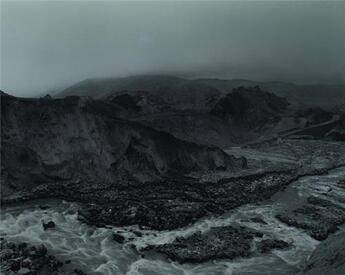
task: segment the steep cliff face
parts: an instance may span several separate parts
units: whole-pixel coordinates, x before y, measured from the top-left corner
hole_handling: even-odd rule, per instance
[[[88,98],[70,97],[63,99],[24,99],[1,95],[1,128],[2,148],[1,148],[3,183],[5,191],[3,195],[8,195],[25,187],[32,188],[41,184],[55,183],[59,181],[84,183],[86,187],[95,184],[122,185],[129,181],[142,182],[157,180],[168,176],[172,173],[185,174],[192,171],[221,169],[228,170],[236,170],[241,168],[242,162],[214,147],[207,147],[179,140],[169,134],[157,131],[137,123],[116,118],[117,110],[107,105]]]

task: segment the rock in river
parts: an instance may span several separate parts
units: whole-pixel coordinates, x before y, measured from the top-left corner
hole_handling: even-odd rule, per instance
[[[48,255],[46,247],[44,245],[36,246],[30,246],[25,243],[16,244],[2,239],[1,244],[0,254],[1,270],[7,274],[13,274],[10,272],[15,272],[15,274],[63,274],[58,272],[63,263],[59,261],[53,256]]]
[[[300,207],[291,211],[283,213],[277,215],[277,218],[288,225],[303,229],[312,237],[318,240],[323,240],[327,238],[329,234],[331,234],[338,230],[338,226],[345,222],[345,209],[333,203],[323,199],[314,196],[310,196],[307,200],[307,204]]]
[[[261,240],[255,247],[254,242],[259,232],[253,230],[245,227],[223,226],[225,227],[214,227],[205,233],[197,232],[187,237],[178,237],[174,242],[161,245],[151,245],[141,250],[144,251],[154,251],[165,255],[169,258],[180,263],[189,262],[203,262],[218,259],[231,259],[239,257],[247,257],[255,253],[254,247],[258,249],[257,253],[266,253],[274,249],[284,249],[289,247],[289,245],[286,241],[269,239]]]
[[[272,250],[273,249],[285,249],[289,247],[290,246],[289,243],[286,242],[282,240],[269,239],[265,239],[265,240],[260,241],[257,245],[258,250],[262,253],[266,253]]]
[[[42,222],[42,223],[44,230],[51,229],[51,228],[55,228],[55,223],[52,221],[50,221],[46,223]]]
[[[171,259],[182,263],[185,262],[202,262],[215,259],[232,259],[238,257],[246,257],[250,255],[251,244],[254,237],[254,232],[242,227],[237,228],[235,227],[228,226],[226,227],[217,227],[211,228],[208,232],[204,233],[198,232],[188,237],[182,237],[178,238],[172,243],[154,246],[150,246],[144,249],[147,250],[152,250],[166,255]]]

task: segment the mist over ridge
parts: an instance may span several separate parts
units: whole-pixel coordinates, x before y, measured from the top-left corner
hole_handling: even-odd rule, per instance
[[[52,90],[60,90],[79,81],[89,78],[160,74],[196,78],[249,79],[259,81],[279,81],[299,83],[344,83],[345,59],[345,26],[344,21],[345,15],[344,2],[214,2],[46,2],[21,2],[3,1],[1,14],[2,20],[2,74],[1,89],[19,96],[37,95]]]

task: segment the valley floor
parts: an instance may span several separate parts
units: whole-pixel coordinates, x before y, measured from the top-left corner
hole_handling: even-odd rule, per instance
[[[291,139],[237,148],[230,148],[228,152],[235,155],[245,155],[248,160],[248,170],[233,177],[218,171],[215,175],[193,175],[187,180],[173,182],[131,189],[131,197],[141,197],[140,203],[123,204],[130,191],[121,190],[117,194],[119,201],[96,206],[64,201],[21,201],[19,193],[13,200],[7,198],[8,205],[2,208],[0,232],[3,250],[0,255],[4,274],[23,274],[40,269],[37,274],[43,274],[48,267],[50,274],[126,274],[301,274],[322,274],[326,270],[333,274],[342,274],[344,263],[339,259],[320,252],[317,247],[320,243],[330,250],[341,253],[340,249],[331,249],[338,244],[333,240],[345,230],[345,143],[310,140],[295,140]],[[43,244],[47,249],[46,254],[37,257],[26,254]],[[49,221],[55,222],[51,227],[47,226]],[[30,247],[25,249],[24,241]],[[311,262],[306,262],[311,254]],[[201,176],[202,180],[196,181]]]

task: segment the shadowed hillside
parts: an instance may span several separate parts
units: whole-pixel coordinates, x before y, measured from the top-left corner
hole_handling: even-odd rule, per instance
[[[117,118],[113,105],[108,113],[107,104],[87,98],[69,97],[62,99],[23,99],[2,95],[1,101],[2,153],[3,175],[2,179],[5,183],[3,189],[2,196],[10,195],[14,191],[23,189],[30,192],[35,188],[49,188],[50,183],[55,184],[60,182],[82,183],[82,188],[89,188],[90,183],[98,188],[131,182],[143,182],[161,179],[177,172],[182,175],[194,171],[233,170],[241,169],[241,162],[215,147],[209,147],[187,142],[177,139],[170,134],[154,130],[137,123]]]

